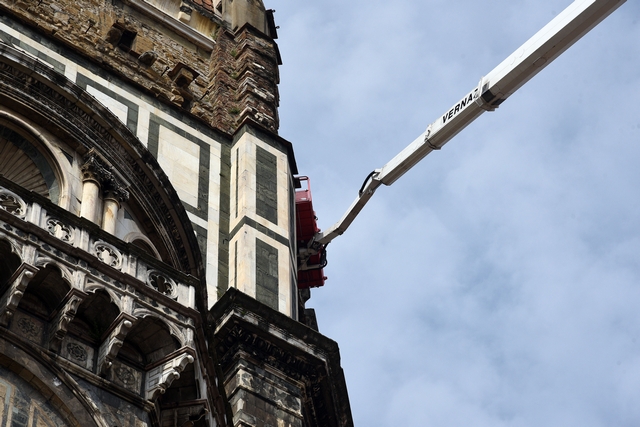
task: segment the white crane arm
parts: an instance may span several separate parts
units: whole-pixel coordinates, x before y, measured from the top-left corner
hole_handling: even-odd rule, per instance
[[[374,171],[366,181],[358,196],[341,219],[324,233],[319,233],[314,240],[317,244],[325,245],[344,232],[381,184],[390,185],[434,150],[438,150],[485,111],[492,111],[529,80],[610,14],[623,4],[626,0],[576,0],[500,64],[480,80],[479,84],[434,122],[429,125],[426,131],[422,134],[383,167]]]

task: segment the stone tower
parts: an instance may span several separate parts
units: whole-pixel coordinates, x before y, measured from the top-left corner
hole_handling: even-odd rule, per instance
[[[273,13],[259,0],[0,0],[0,426],[98,426],[102,427],[185,426],[349,426],[353,424],[337,344],[304,323],[304,297],[297,289],[295,190],[297,169],[291,143],[278,136],[279,51]]]

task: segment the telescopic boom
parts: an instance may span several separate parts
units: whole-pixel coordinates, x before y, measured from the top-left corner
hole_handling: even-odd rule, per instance
[[[324,246],[345,231],[381,184],[390,185],[434,150],[438,150],[485,111],[493,111],[512,94],[583,36],[624,3],[627,0],[576,0],[568,7],[500,64],[480,80],[479,84],[470,91],[459,101],[427,127],[426,131],[417,138],[395,157],[380,169],[376,169],[367,179],[358,196],[341,219],[324,233],[318,233],[312,242],[313,246]]]

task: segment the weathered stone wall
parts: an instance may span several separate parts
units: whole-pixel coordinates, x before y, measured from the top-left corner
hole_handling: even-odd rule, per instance
[[[60,42],[123,80],[131,83],[165,103],[180,107],[185,112],[231,135],[245,119],[249,118],[276,133],[278,129],[277,107],[278,61],[277,47],[272,39],[250,25],[246,25],[234,32],[224,28],[224,23],[214,15],[189,19],[194,22],[208,18],[210,25],[196,30],[178,19],[172,19],[160,10],[136,0],[106,2],[97,0],[60,1],[0,0],[0,7],[25,23],[39,30],[44,36]],[[165,21],[158,22],[158,13]]]
[[[236,284],[229,275],[229,242],[234,226],[229,227],[229,198],[237,192],[230,172],[238,170],[231,165],[231,148],[242,124],[248,123],[266,130],[265,135],[278,130],[278,70],[279,56],[275,41],[247,23],[234,32],[222,25],[206,37],[178,19],[168,18],[172,25],[138,9],[139,0],[104,2],[81,0],[74,2],[0,0],[0,8],[11,12],[0,18],[0,35],[11,44],[37,58],[91,94],[128,127],[157,160],[175,188],[189,215],[204,257],[210,306],[216,301],[218,292]],[[280,172],[288,176],[297,172],[289,143],[268,148],[285,160],[280,162]],[[288,200],[288,186],[286,181],[278,192],[278,215],[285,219],[277,228],[287,228],[293,209]],[[282,277],[292,277],[288,253],[295,243],[287,234],[271,225],[263,224],[273,229],[269,231],[288,237],[280,243],[290,248],[280,256]],[[294,315],[290,310],[293,286],[281,286],[280,311]],[[135,32],[130,51],[119,46],[119,39],[126,31]],[[255,178],[250,175],[251,181],[243,181],[239,187],[255,188]],[[255,245],[255,237],[246,249],[250,252]],[[149,63],[150,51],[155,55],[155,62]],[[219,23],[213,15],[208,22]],[[195,22],[195,6],[190,20]],[[182,34],[170,25],[181,27]],[[175,10],[183,13],[176,3]]]
[[[278,113],[279,97],[277,86],[279,82],[278,57],[275,42],[250,26],[245,26],[234,34],[221,27],[216,39],[217,43],[212,56],[212,74],[210,91],[214,105],[214,121],[220,129],[231,133],[247,119],[251,119],[273,132],[277,132],[279,125]]]
[[[210,51],[181,36],[176,34],[130,6],[119,1],[109,2],[94,0],[68,1],[42,0],[44,1],[3,0],[0,4],[26,23],[39,29],[46,35],[65,44],[108,70],[120,75],[126,80],[134,82],[159,97],[179,105],[184,105],[185,96],[200,100],[206,90]],[[169,75],[181,63],[186,64],[200,75],[184,92]],[[130,50],[119,44],[121,38],[116,30],[134,32],[135,36],[130,45]],[[208,117],[208,103],[198,103],[195,113],[204,118]],[[146,52],[154,52],[157,58],[152,65],[145,64],[140,56]]]
[[[223,375],[225,391],[232,409],[234,427],[265,427],[270,426],[293,427],[352,427],[353,425],[344,377],[340,364],[337,344],[316,332],[236,290],[229,290],[210,312],[212,321],[215,325],[215,348]]]
[[[303,385],[270,373],[246,360],[239,360],[225,384],[225,389],[231,405],[234,416],[234,426],[266,426],[299,427],[304,426],[304,417],[302,411],[302,401],[304,390]]]

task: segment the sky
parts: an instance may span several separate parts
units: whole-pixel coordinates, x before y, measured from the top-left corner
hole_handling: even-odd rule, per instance
[[[339,343],[355,425],[368,427],[511,426],[640,426],[640,83],[640,3],[630,0],[494,111],[483,115],[440,150],[430,155],[392,186],[381,187],[348,231],[328,246],[327,285],[313,291],[308,306],[316,309],[320,331]],[[282,57],[280,92],[280,135],[293,143],[300,174],[309,176],[320,228],[327,229],[343,215],[368,173],[386,163],[477,85],[480,79],[571,3],[567,0],[341,0],[309,1],[265,0],[266,7],[275,9]]]

